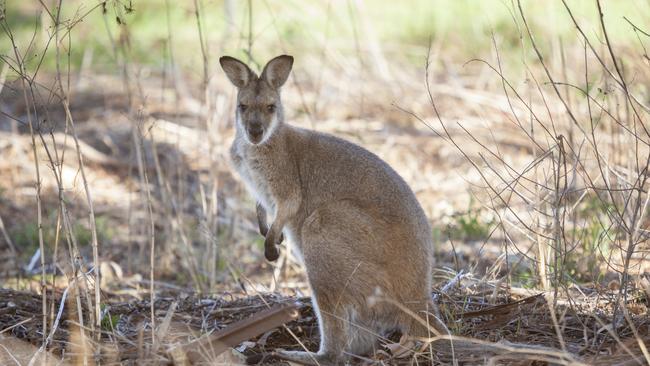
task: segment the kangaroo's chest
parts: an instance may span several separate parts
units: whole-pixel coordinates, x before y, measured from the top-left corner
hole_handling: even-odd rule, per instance
[[[236,170],[242,179],[249,193],[268,210],[273,210],[275,205],[269,185],[269,179],[267,171],[265,167],[266,162],[260,157],[247,151],[236,144],[232,145],[230,152],[231,159]]]

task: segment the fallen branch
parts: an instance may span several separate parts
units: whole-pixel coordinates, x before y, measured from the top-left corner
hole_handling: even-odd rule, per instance
[[[243,342],[289,322],[299,318],[298,304],[290,305],[278,305],[258,313],[250,318],[239,321],[217,332],[203,336],[189,343],[173,348],[168,352],[175,360],[178,364],[182,364],[178,359],[179,355],[183,356],[193,364],[206,362],[208,357],[215,357],[229,349]]]

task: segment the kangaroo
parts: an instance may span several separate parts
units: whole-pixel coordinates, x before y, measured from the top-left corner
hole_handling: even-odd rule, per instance
[[[257,213],[260,233],[265,236],[265,258],[271,262],[278,258],[277,244],[286,236],[305,266],[320,331],[320,348],[317,353],[279,350],[276,354],[281,358],[305,364],[338,364],[346,361],[350,355],[364,355],[373,351],[379,335],[398,328],[404,334],[419,337],[429,337],[430,329],[396,306],[396,302],[423,318],[431,307],[430,291],[433,260],[432,231],[425,214],[409,186],[388,164],[366,149],[331,135],[291,126],[285,123],[280,90],[288,78],[293,65],[293,56],[281,55],[268,62],[259,77],[245,63],[228,56],[220,57],[220,63],[227,77],[237,88],[236,131],[230,154],[233,165],[258,203]],[[385,301],[369,306],[368,299],[378,292],[395,301]],[[274,217],[269,228],[266,223],[266,211]]]

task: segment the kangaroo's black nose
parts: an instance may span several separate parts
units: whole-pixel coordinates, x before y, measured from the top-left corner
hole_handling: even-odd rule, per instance
[[[263,133],[263,129],[261,125],[262,124],[251,124],[248,129],[248,131],[249,135],[254,142],[258,142],[262,137]]]

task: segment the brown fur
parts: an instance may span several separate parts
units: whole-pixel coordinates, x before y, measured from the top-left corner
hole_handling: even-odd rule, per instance
[[[376,345],[377,335],[396,327],[413,336],[427,336],[429,331],[393,305],[381,302],[371,307],[366,300],[378,290],[424,317],[423,311],[430,309],[431,274],[433,262],[431,229],[424,213],[411,189],[395,171],[377,156],[359,146],[333,136],[291,126],[284,123],[279,89],[288,77],[293,60],[290,56],[279,56],[269,62],[259,78],[244,64],[230,57],[223,57],[220,61],[228,77],[238,88],[237,131],[230,152],[235,167],[251,192],[261,204],[260,232],[266,231],[265,210],[274,213],[274,220],[266,233],[265,254],[270,261],[277,258],[277,245],[283,231],[303,259],[312,293],[321,333],[321,349],[316,353],[281,351],[282,358],[304,363],[336,364],[345,360],[347,354],[368,354]],[[260,127],[263,131],[261,136],[248,133]]]

